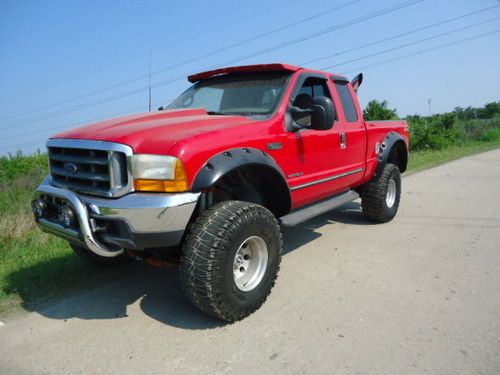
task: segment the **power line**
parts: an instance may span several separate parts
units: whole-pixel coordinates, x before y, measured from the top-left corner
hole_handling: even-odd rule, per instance
[[[240,18],[234,19],[222,25],[204,31],[170,43],[167,45],[154,49],[156,51],[175,46],[214,32],[225,28],[231,25],[272,11],[283,7],[289,4],[298,1],[296,0],[289,0],[271,7],[266,8],[259,11]],[[146,56],[147,52],[145,52],[140,54],[121,59],[117,62],[95,69],[79,74],[79,78],[72,78],[61,81],[59,83],[51,84],[47,86],[39,87],[33,90],[26,92],[20,94],[26,96],[27,96],[45,89],[48,89],[59,86],[62,84],[70,82],[82,77],[83,76],[88,76],[115,66],[121,65],[130,61]]]
[[[455,17],[444,20],[439,22],[415,29],[372,42],[338,52],[325,56],[320,57],[315,59],[306,61],[298,64],[302,66],[317,62],[329,58],[334,57],[368,47],[388,41],[412,34],[418,32],[452,22],[493,9],[499,7],[500,4],[484,8]]]
[[[338,10],[360,2],[365,0],[354,0],[327,10],[285,25],[272,30],[243,40],[209,52],[168,66],[158,70],[154,71],[149,74],[141,75],[91,92],[67,99],[63,101],[42,107],[16,114],[0,119],[2,121],[16,117],[23,116],[27,114],[50,108],[64,104],[90,96],[135,82],[147,78],[152,75],[156,75],[173,69],[225,51],[262,38],[269,35],[282,31],[302,23],[307,22]]]
[[[348,64],[354,62],[362,60],[396,50],[431,40],[461,31],[475,27],[500,19],[500,16],[491,19],[449,31],[437,34],[421,39],[407,43],[394,47],[373,53],[352,59],[339,63],[320,68],[324,70]]]
[[[150,49],[149,56],[149,67],[148,88],[148,109],[150,113],[151,111],[151,110],[152,102],[151,104],[152,98],[151,79],[151,66],[152,54]]]
[[[129,96],[149,90],[149,86],[144,86],[146,87],[137,88],[133,90],[99,99],[67,109],[63,109],[43,115],[43,114],[38,117],[27,120],[20,124],[17,124],[2,128],[2,130],[13,128],[47,119],[52,117],[69,113],[102,104]],[[152,84],[150,88],[154,88],[186,78],[184,75],[169,81]]]
[[[75,126],[86,124],[89,124],[93,122],[103,120],[112,117],[135,112],[139,110],[148,109],[151,107],[155,107],[165,102],[164,100],[152,103],[147,106],[143,106],[132,108],[134,109],[129,109],[115,113],[102,117],[94,118],[60,126],[42,129],[41,131],[50,131],[62,129],[70,129]],[[0,138],[0,141],[4,140],[32,135],[37,133],[31,132],[19,134]],[[170,98],[165,101],[171,100]]]
[[[452,30],[445,32],[433,35],[429,37],[425,38],[388,49],[367,55],[360,57],[344,62],[334,65],[339,66],[344,65],[353,61],[357,61],[378,55],[393,51],[399,49],[404,48],[408,46],[420,43],[440,37],[454,33],[460,31],[474,27],[493,21],[500,18],[500,17],[495,17],[495,18],[480,22],[470,25]],[[19,135],[0,138],[0,140],[15,138],[23,136],[27,136],[35,133],[31,132]],[[55,130],[63,128],[63,127],[56,127],[54,128],[44,129],[46,130]],[[321,68],[323,70],[333,67],[332,66]],[[80,122],[72,125],[77,125],[86,122]],[[64,127],[68,127],[71,125],[66,125]],[[88,122],[94,120],[88,120]]]
[[[175,64],[168,67],[163,68],[156,71],[152,74],[158,74],[176,67],[184,65],[213,55],[237,47],[247,43],[252,42],[287,29],[294,27],[298,25],[326,15],[333,12],[347,7],[360,2],[364,0],[354,0],[351,1],[304,18],[266,32],[261,33],[254,36],[232,44],[223,47],[218,49],[213,50],[207,53]],[[424,1],[422,0],[418,0],[415,2]]]
[[[409,0],[411,1],[406,1],[360,17],[346,21],[340,24],[334,25],[318,31],[307,34],[303,36],[262,49],[256,52],[239,57],[235,59],[228,60],[218,65],[227,65],[270,52],[309,40],[331,32],[346,28],[354,25],[395,11],[400,10],[424,1],[425,0]]]
[[[139,110],[144,110],[148,108],[144,105],[142,106],[133,108],[111,114],[81,121],[52,128],[44,129],[42,131],[51,131],[61,129],[70,129],[75,126],[88,124],[113,117],[123,115],[130,114]],[[14,147],[18,145],[23,145],[30,144],[45,140],[47,138],[43,138],[19,144],[15,144],[6,146],[1,146],[0,149]],[[0,140],[22,137],[32,135],[37,133],[30,132],[23,134],[1,138]],[[155,106],[159,105],[164,101],[159,101],[151,105]]]
[[[387,8],[335,25],[319,31],[308,34],[299,38],[293,39],[258,51],[251,54],[245,55],[229,61],[224,62],[215,66],[226,65],[240,61],[295,44],[347,27],[408,7],[424,1],[425,0],[412,0],[402,2]],[[119,99],[123,97],[131,95],[148,90],[148,86],[138,88],[89,103],[43,115],[40,117],[29,119],[23,123],[1,128],[6,129],[15,127],[38,121],[62,114],[68,113],[106,102]],[[160,87],[184,79],[184,75],[181,77],[158,82],[151,87]],[[76,97],[65,101],[38,109],[38,110],[56,106],[69,101],[76,100]],[[88,96],[93,94],[107,90],[107,87],[79,97]],[[111,86],[114,88],[125,84],[121,83]],[[136,79],[134,79],[124,82],[128,83]],[[152,73],[157,74],[160,70]],[[148,75],[140,77],[143,78]]]
[[[500,32],[500,29],[498,29],[493,31],[480,34],[474,36],[443,44],[433,47],[421,50],[394,58],[386,60],[372,64],[367,65],[344,72],[345,73],[351,73],[377,66],[400,60],[418,55],[428,52],[455,45],[470,41],[491,35]]]
[[[43,129],[38,132],[31,132],[4,137],[0,138],[1,141],[8,139],[23,137],[39,133],[41,131],[52,131],[61,129],[62,130],[67,129],[71,129],[70,127],[86,124],[90,124],[95,121],[99,121],[108,118],[122,115],[144,109],[147,109],[147,106],[142,106],[131,109],[125,111],[121,111],[116,113],[110,114],[104,117],[101,116],[99,117],[64,125],[50,128]]]
[[[463,43],[474,40],[494,34],[500,32],[500,29],[498,29],[493,31],[476,35],[471,37],[465,38],[455,41],[443,44],[433,47],[421,50],[415,52],[379,62],[361,67],[345,72],[346,74],[381,65],[411,57],[435,50],[436,50]],[[4,149],[25,145],[32,144],[45,140],[46,138],[34,140],[28,142],[13,144],[0,147]],[[87,122],[92,121],[98,121],[99,119],[93,120],[87,120]],[[101,119],[104,119],[114,115],[110,115],[108,116]],[[77,125],[82,123],[72,124]],[[159,101],[156,105],[161,103]],[[71,126],[70,124],[65,126]]]
[[[492,19],[484,21],[463,27],[446,32],[437,34],[429,37],[408,43],[395,47],[381,51],[371,54],[356,58],[351,60],[327,67],[321,69],[325,70],[333,66],[340,66],[355,61],[357,61],[385,53],[412,45],[447,35],[483,24],[500,18],[500,16]],[[113,97],[106,99],[112,100],[115,98]],[[155,86],[161,85],[161,83],[157,83]],[[6,138],[0,138],[1,140]],[[34,121],[40,119],[35,119]],[[13,137],[6,137],[9,138]]]

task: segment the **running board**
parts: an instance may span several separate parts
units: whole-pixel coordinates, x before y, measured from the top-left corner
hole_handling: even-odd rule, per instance
[[[290,227],[336,208],[356,199],[359,198],[359,194],[352,190],[342,193],[305,207],[299,209],[291,213],[281,217],[280,220],[281,224],[286,227]]]

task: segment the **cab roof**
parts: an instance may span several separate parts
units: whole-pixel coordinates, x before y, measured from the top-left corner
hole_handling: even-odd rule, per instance
[[[251,65],[231,67],[222,68],[203,72],[195,74],[188,76],[188,80],[193,83],[201,80],[220,75],[228,74],[233,73],[256,72],[283,71],[295,72],[304,68],[296,66],[287,64],[275,63],[270,64],[265,64]]]

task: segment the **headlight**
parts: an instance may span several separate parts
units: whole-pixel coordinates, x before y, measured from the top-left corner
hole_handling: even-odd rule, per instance
[[[142,191],[169,192],[179,192],[188,190],[187,174],[183,162],[178,158],[170,156],[153,155],[145,154],[138,154],[133,156],[132,165],[132,172],[134,179],[135,190]]]

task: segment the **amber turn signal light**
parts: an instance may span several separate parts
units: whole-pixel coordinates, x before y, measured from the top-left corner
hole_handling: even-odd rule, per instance
[[[174,179],[170,180],[158,179],[149,179],[139,178],[134,180],[134,186],[136,191],[161,192],[184,192],[189,190],[187,174],[184,164],[180,159],[176,159],[174,167]]]

